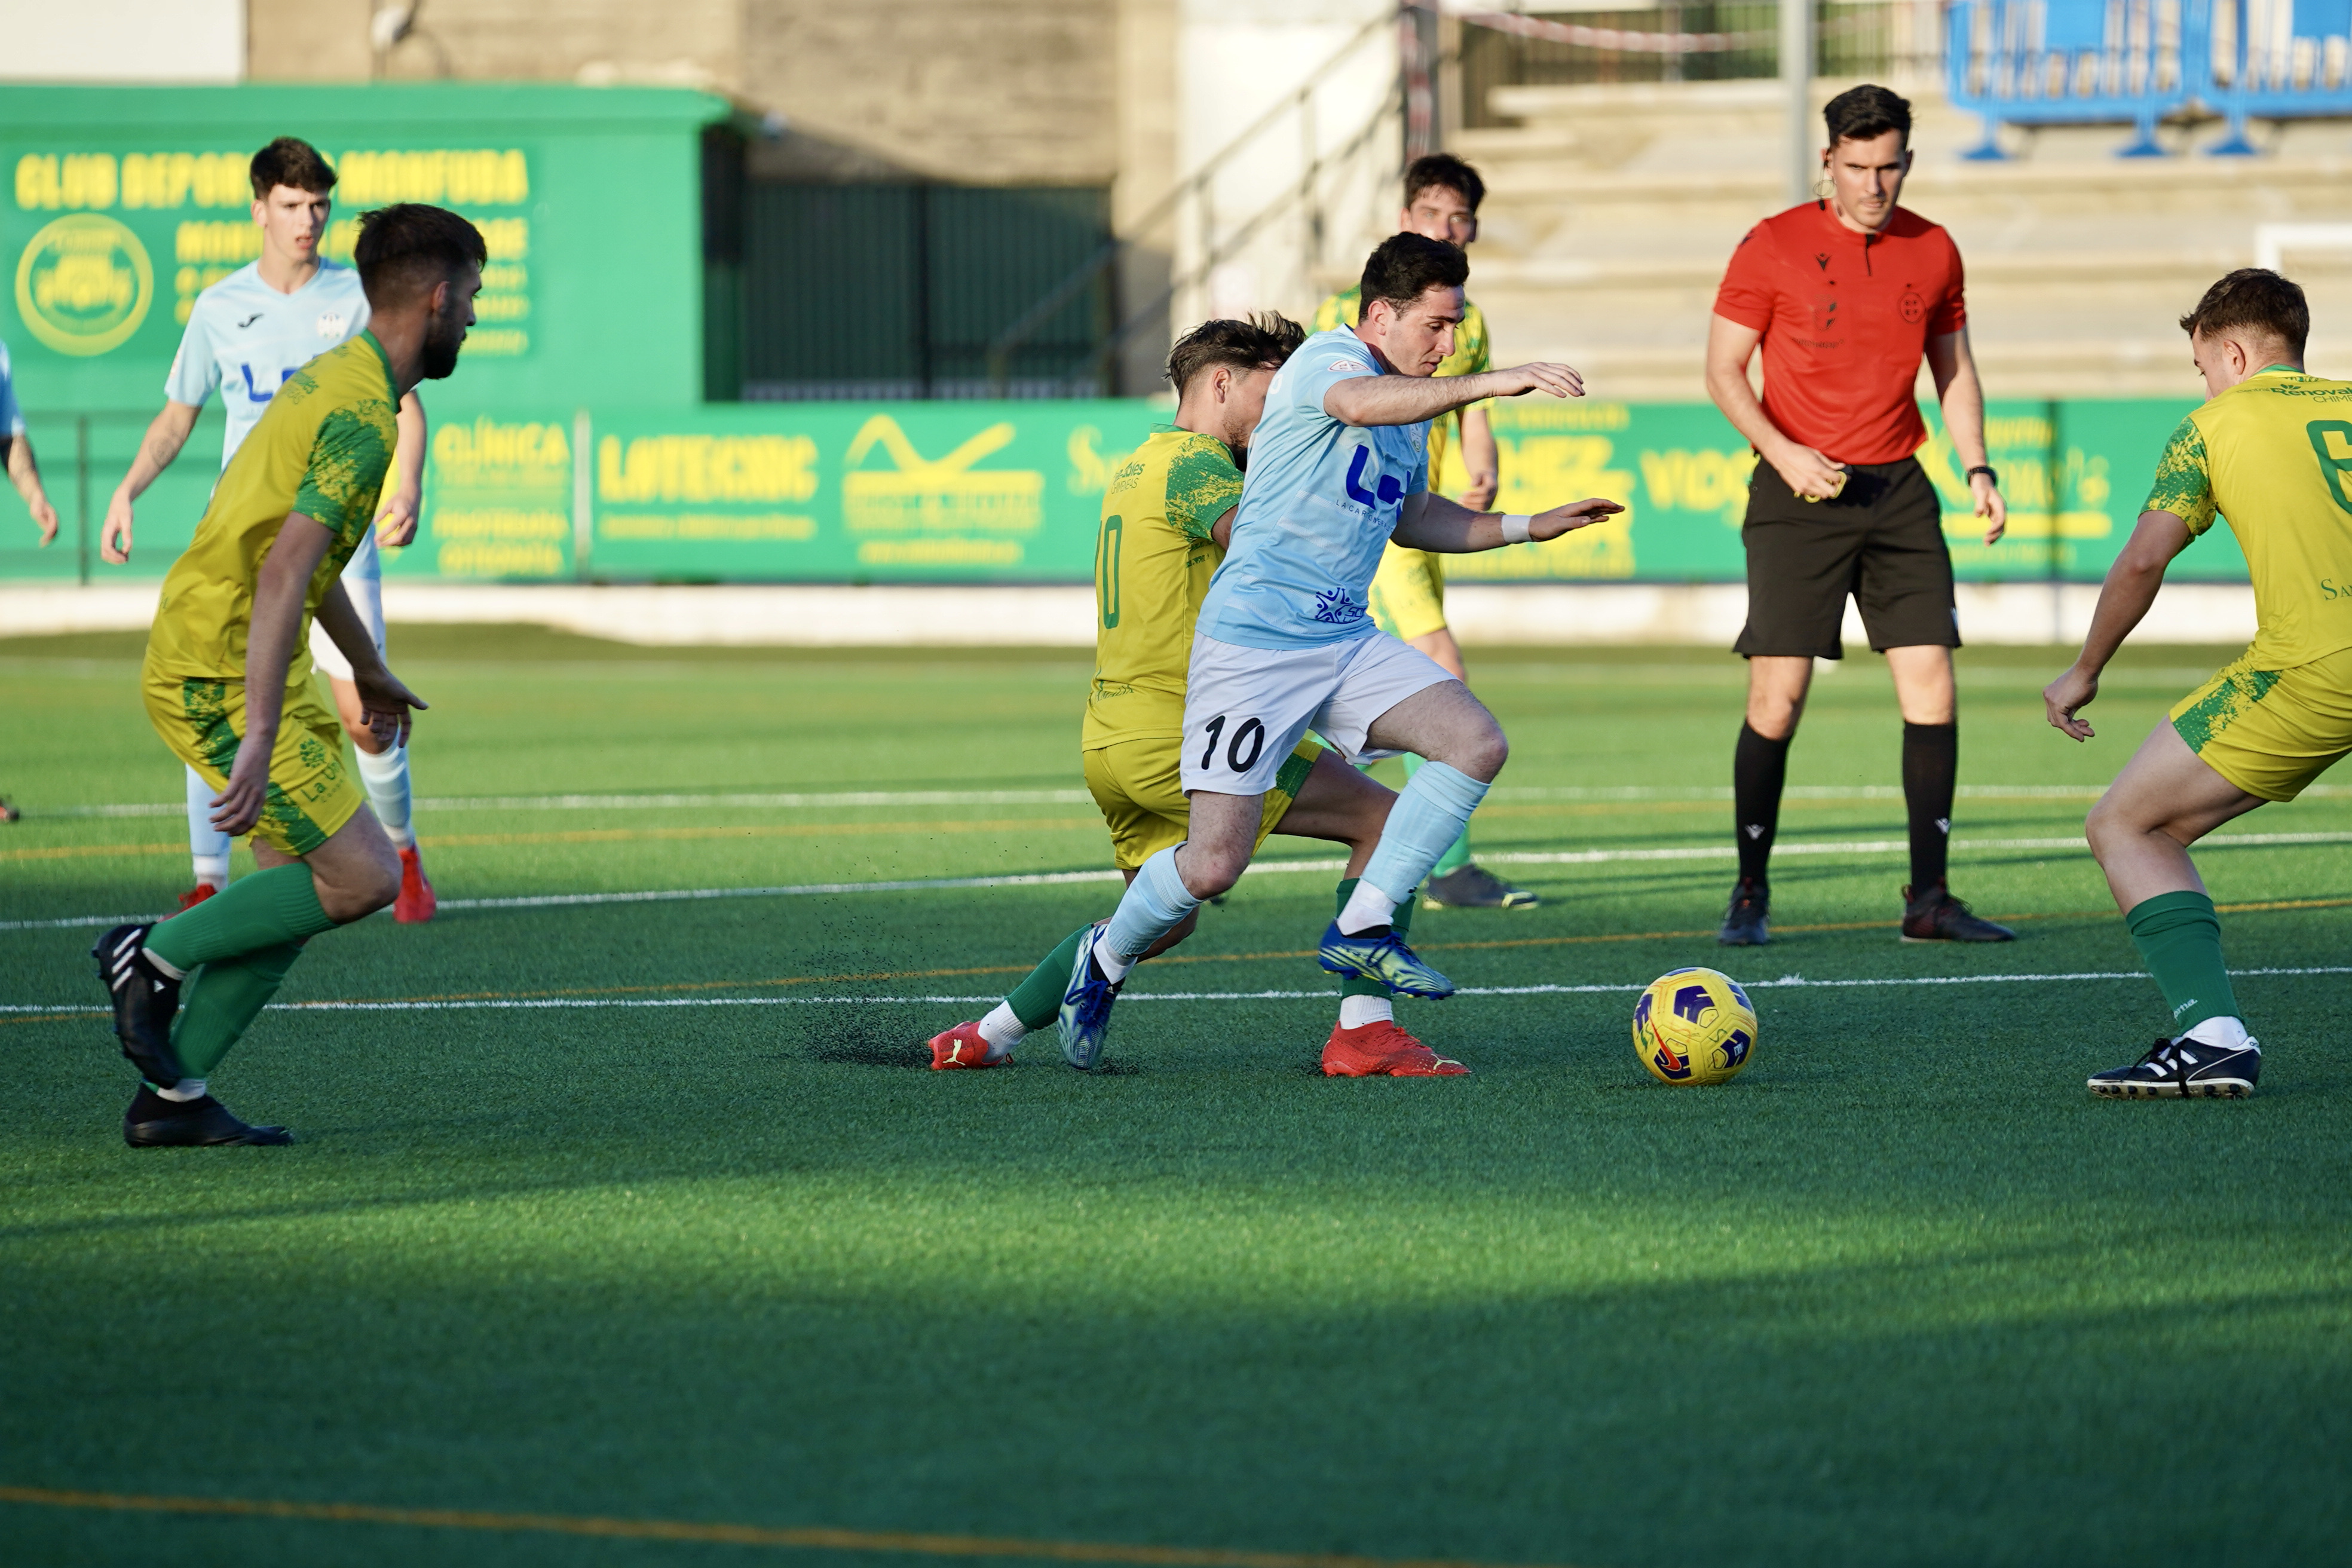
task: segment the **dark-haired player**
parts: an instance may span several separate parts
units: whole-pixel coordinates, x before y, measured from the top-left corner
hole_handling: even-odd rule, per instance
[[[1311,337],[1270,382],[1227,556],[1202,604],[1186,679],[1181,784],[1190,798],[1189,839],[1147,858],[1110,921],[1082,941],[1060,1018],[1065,1040],[1097,1051],[1118,989],[1134,963],[1206,900],[1229,889],[1253,858],[1265,795],[1310,728],[1350,761],[1410,750],[1427,760],[1397,797],[1371,855],[1320,943],[1322,967],[1404,994],[1442,1000],[1454,986],[1412,953],[1395,927],[1398,911],[1459,834],[1507,755],[1502,730],[1459,680],[1370,620],[1366,596],[1387,542],[1454,553],[1557,536],[1622,509],[1612,501],[1588,499],[1531,517],[1478,513],[1427,490],[1426,422],[1477,400],[1533,391],[1580,396],[1581,380],[1568,366],[1539,364],[1438,380],[1432,374],[1452,350],[1468,266],[1458,247],[1408,233],[1385,240],[1366,261],[1360,323]]]
[[[1391,544],[1384,552],[1370,590],[1370,611],[1381,628],[1429,656],[1456,679],[1467,681],[1465,660],[1444,616],[1443,564],[1437,553]],[[1477,236],[1477,210],[1485,194],[1484,181],[1471,165],[1452,154],[1436,153],[1415,160],[1406,168],[1399,229],[1465,248]],[[1428,461],[1433,485],[1449,446],[1457,447],[1470,481],[1460,500],[1475,511],[1494,502],[1499,488],[1498,449],[1484,402],[1441,416],[1429,425]],[[1433,907],[1533,908],[1541,901],[1533,892],[1512,886],[1472,860],[1467,829],[1433,868],[1423,889],[1423,900]],[[1491,369],[1491,345],[1484,313],[1465,296],[1453,350],[1434,372],[1441,378]],[[1363,313],[1360,289],[1353,286],[1323,300],[1313,320],[1316,331],[1353,327]],[[1403,763],[1408,776],[1421,765],[1421,759],[1408,754]]]
[[[1718,939],[1727,946],[1768,942],[1769,866],[1789,753],[1817,658],[1841,658],[1843,605],[1853,595],[1873,648],[1885,655],[1904,721],[1902,776],[1908,815],[1911,868],[1901,929],[1905,940],[2008,941],[2013,932],[1974,916],[1945,885],[1957,766],[1956,703],[1951,649],[1960,645],[1940,496],[1913,455],[1928,439],[1913,391],[1924,355],[1990,545],[2003,533],[2006,512],[1983,443],[1983,399],[1967,334],[1961,260],[1947,231],[1896,205],[1911,160],[1909,104],[1885,88],[1862,85],[1828,103],[1822,169],[1829,194],[1757,224],[1735,253],[1715,303],[1705,364],[1709,395],[1759,454],[1744,524],[1749,614],[1734,648],[1749,659],[1747,710],[1733,763],[1739,873]],[[1760,402],[1747,379],[1747,365],[1761,343],[1764,389]]]
[[[2302,369],[2310,316],[2302,289],[2271,271],[2247,268],[2221,278],[2180,322],[2210,400],[2187,416],[2170,437],[2134,532],[2108,572],[2079,659],[2044,691],[2049,722],[2079,742],[2095,732],[2077,714],[2096,697],[2100,672],[2151,606],[2168,563],[2223,515],[2248,561],[2258,616],[2258,634],[2245,653],[2175,706],[2121,771],[2087,819],[2087,836],[2142,958],[2170,1011],[2170,1029],[2137,1062],[2090,1077],[2093,1093],[2115,1098],[2247,1097],[2260,1078],[2261,1050],[2243,1025],[2221,946],[2218,916],[2187,847],[2224,823],[2268,802],[2290,801],[2352,749],[2352,383],[2315,378]]]
[[[373,311],[369,330],[311,361],[281,385],[223,476],[188,549],[166,576],[142,674],[146,710],[166,744],[218,792],[213,823],[231,836],[250,832],[260,870],[159,925],[130,924],[110,930],[92,951],[112,998],[117,1038],[144,1079],[124,1118],[124,1138],[133,1145],[287,1142],[284,1129],[248,1127],[206,1092],[205,1077],[275,993],[308,938],[392,904],[401,886],[401,861],[343,763],[340,724],[299,671],[305,639],[315,617],[352,663],[366,723],[383,744],[404,741],[412,711],[425,705],[390,674],[340,577],[370,527],[396,439],[395,407],[420,381],[450,374],[471,321],[486,252],[481,235],[461,216],[436,207],[401,204],[363,216],[354,258]]]
[[[365,330],[369,303],[357,273],[320,256],[338,175],[313,146],[296,138],[281,136],[251,159],[252,219],[260,231],[260,257],[198,294],[165,384],[166,399],[111,500],[101,535],[101,553],[113,563],[127,562],[131,548],[135,501],[181,451],[205,403],[218,391],[227,416],[221,464],[225,470],[282,384],[310,359]],[[310,654],[329,679],[339,713],[357,749],[360,775],[374,810],[403,858],[404,883],[394,917],[411,922],[430,919],[435,901],[411,828],[411,792],[405,749],[381,747],[362,720],[352,669],[329,637],[314,627]],[[397,548],[415,535],[425,447],[425,411],[413,391],[400,404],[401,437],[392,480],[378,509],[376,527],[364,536],[345,572],[347,594],[382,653],[384,641],[379,542]],[[185,790],[194,880],[181,907],[201,901],[229,883],[230,839],[213,825],[214,792],[194,768],[188,769]]]
[[[1273,315],[1255,321],[1211,321],[1183,335],[1172,351],[1166,374],[1181,395],[1173,424],[1157,430],[1117,468],[1105,495],[1097,556],[1097,658],[1082,734],[1085,777],[1111,832],[1115,865],[1130,881],[1150,855],[1185,841],[1191,811],[1180,780],[1186,673],[1198,610],[1230,540],[1251,437],[1262,414],[1267,385],[1306,335],[1297,324]],[[1346,843],[1350,878],[1360,874],[1395,796],[1314,742],[1301,739],[1278,768],[1256,821],[1256,842],[1272,832]],[[935,1069],[989,1068],[1007,1062],[1020,1039],[1055,1020],[1093,924],[1076,930],[983,1019],[960,1024],[929,1041]],[[1462,1070],[1395,1025],[1386,986],[1350,979],[1323,1058],[1326,1072],[1340,1076],[1439,1074]],[[1150,948],[1162,952],[1192,933],[1190,914]],[[1102,1037],[1097,1032],[1073,1065],[1095,1066]]]

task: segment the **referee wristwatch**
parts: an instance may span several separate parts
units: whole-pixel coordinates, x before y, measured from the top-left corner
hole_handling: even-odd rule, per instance
[[[1998,475],[1995,468],[1988,465],[1979,465],[1968,468],[1963,479],[1972,479],[1975,475],[1983,474],[1997,489],[1999,486]]]

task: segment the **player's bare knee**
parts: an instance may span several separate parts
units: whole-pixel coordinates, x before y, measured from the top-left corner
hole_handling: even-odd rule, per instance
[[[1236,883],[1246,864],[1246,858],[1210,851],[1189,857],[1180,870],[1187,890],[1194,899],[1204,900],[1224,895]]]

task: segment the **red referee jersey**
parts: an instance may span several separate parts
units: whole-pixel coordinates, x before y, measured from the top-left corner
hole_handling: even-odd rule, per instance
[[[1765,411],[1780,432],[1841,463],[1886,463],[1911,456],[1927,439],[1914,393],[1927,339],[1957,331],[1965,324],[1962,264],[1946,230],[1898,206],[1883,232],[1863,235],[1843,225],[1828,201],[1813,201],[1769,217],[1752,228],[1735,252],[1715,302],[1714,313],[1761,332]]]

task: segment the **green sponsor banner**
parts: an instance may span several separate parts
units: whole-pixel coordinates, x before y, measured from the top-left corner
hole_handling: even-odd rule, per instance
[[[558,399],[461,401],[458,379],[434,395],[422,526],[415,543],[386,558],[393,574],[459,581],[1087,582],[1102,496],[1114,468],[1169,411],[1145,400],[706,405],[675,408],[569,406]],[[1557,540],[1449,560],[1453,581],[1706,582],[1744,578],[1740,527],[1754,457],[1711,405],[1514,400],[1494,407],[1506,510],[1528,512],[1590,495],[1622,500],[1624,514]],[[2164,443],[2190,402],[2000,402],[1989,408],[1987,439],[2011,509],[2007,537],[1989,546],[1948,439],[1930,410],[1931,438],[1919,458],[1944,499],[1944,530],[1959,577],[1974,581],[2099,581],[2131,531]],[[185,543],[212,478],[218,427],[208,420],[186,455],[140,507],[140,553],[131,569],[95,567],[92,580],[157,575]],[[0,575],[64,577],[76,570],[71,455],[79,434],[75,416],[34,418],[53,493],[67,509],[67,538],[50,552],[0,548]],[[92,540],[107,491],[129,458],[143,419],[90,421]],[[2244,561],[2226,528],[2211,530],[2173,565],[2175,579],[2244,581]],[[29,545],[29,534],[0,535],[0,544]],[[1439,488],[1460,488],[1450,466]]]
[[[737,580],[890,581],[1087,581],[1101,501],[1113,468],[1167,414],[1141,399],[1046,402],[955,402],[711,406],[689,413],[637,412],[594,417],[590,458],[593,521],[591,569],[597,577]]]

